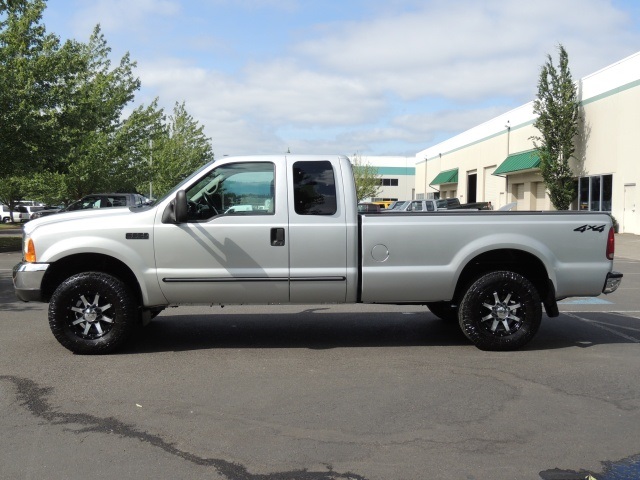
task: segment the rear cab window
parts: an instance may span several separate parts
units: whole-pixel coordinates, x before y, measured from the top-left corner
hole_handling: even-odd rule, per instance
[[[327,161],[300,161],[293,164],[294,209],[296,214],[301,215],[334,215],[337,211],[337,201],[335,177],[331,162]]]

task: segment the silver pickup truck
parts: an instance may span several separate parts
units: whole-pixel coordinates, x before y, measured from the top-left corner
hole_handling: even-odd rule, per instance
[[[614,238],[610,215],[593,213],[465,212],[358,214],[351,162],[344,156],[280,156],[227,157],[203,167],[151,206],[74,212],[37,219],[25,224],[23,261],[14,267],[13,280],[19,300],[49,302],[48,319],[55,338],[70,351],[83,354],[108,353],[122,346],[140,325],[147,323],[165,307],[183,304],[265,304],[370,303],[426,305],[436,316],[457,321],[465,335],[481,350],[512,350],[523,346],[538,332],[543,306],[549,317],[559,316],[556,300],[572,296],[594,296],[615,291],[623,275],[612,271]]]

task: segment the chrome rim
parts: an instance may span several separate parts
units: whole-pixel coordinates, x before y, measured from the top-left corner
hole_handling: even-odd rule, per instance
[[[111,330],[114,320],[110,317],[108,312],[112,308],[112,304],[108,303],[101,299],[100,294],[96,293],[92,300],[87,300],[86,295],[81,295],[75,303],[70,309],[73,314],[70,324],[72,331],[79,337],[86,339],[96,339],[105,335]]]
[[[503,299],[500,298],[500,292],[494,291],[492,295],[488,295],[487,301],[482,303],[483,308],[482,313],[481,324],[486,331],[494,335],[505,336],[515,333],[522,325],[522,321],[521,314],[518,313],[522,306],[520,302],[512,298],[512,293],[502,293]]]

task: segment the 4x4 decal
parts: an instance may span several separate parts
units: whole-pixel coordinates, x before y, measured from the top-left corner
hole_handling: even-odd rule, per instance
[[[574,231],[580,232],[583,233],[587,231],[603,232],[605,228],[605,225],[584,225],[574,229]]]

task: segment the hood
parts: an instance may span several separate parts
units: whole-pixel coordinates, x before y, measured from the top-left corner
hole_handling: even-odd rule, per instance
[[[69,229],[75,229],[81,226],[87,228],[94,226],[104,227],[105,222],[113,223],[115,225],[120,225],[131,224],[133,218],[138,218],[138,216],[155,208],[151,206],[146,206],[142,207],[116,207],[97,209],[90,209],[67,212],[62,212],[32,220],[24,224],[23,229],[27,236],[40,227],[51,225],[68,225]]]

